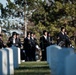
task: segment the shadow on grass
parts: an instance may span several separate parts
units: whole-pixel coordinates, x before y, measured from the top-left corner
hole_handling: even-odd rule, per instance
[[[48,73],[35,73],[29,72],[31,73],[16,73],[13,75],[50,75],[50,73],[46,72]]]
[[[17,69],[15,70],[21,70],[30,69],[28,70],[32,69],[36,69],[34,70],[39,69],[48,69],[48,66],[33,66],[29,67],[23,66],[25,67],[20,67]]]
[[[47,62],[38,62],[40,63],[32,62],[24,62],[26,63],[22,63],[17,70],[16,68],[15,71],[14,75],[50,75],[50,70],[48,64],[45,63]]]

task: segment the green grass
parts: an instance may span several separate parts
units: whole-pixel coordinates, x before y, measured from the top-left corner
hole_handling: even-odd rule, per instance
[[[15,69],[15,71],[14,75],[50,75],[50,70],[48,65],[47,62],[25,62],[20,64],[18,69]]]

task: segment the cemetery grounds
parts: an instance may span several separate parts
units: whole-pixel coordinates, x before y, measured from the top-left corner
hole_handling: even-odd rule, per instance
[[[33,61],[31,62],[23,62],[20,64],[18,69],[15,69],[14,75],[50,75],[50,70],[48,65],[46,61],[42,61],[36,62],[37,61]]]

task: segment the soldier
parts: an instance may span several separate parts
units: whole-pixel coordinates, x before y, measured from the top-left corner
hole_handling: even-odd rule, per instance
[[[35,54],[36,50],[37,40],[35,34],[36,33],[31,33],[31,38],[32,50],[32,60],[35,61],[36,59],[35,58]]]
[[[49,31],[48,34],[48,38],[47,36],[48,42],[48,46],[53,44],[54,42],[53,43],[53,38],[50,33]]]
[[[46,46],[47,48],[49,41],[48,43],[47,32],[45,29],[43,32],[43,34],[40,38],[40,47],[42,51],[42,61],[46,61]]]
[[[61,30],[58,35],[57,39],[57,43],[58,45],[63,47],[64,45],[64,47],[68,47],[68,46],[70,43],[69,37],[67,35],[65,31],[65,28],[63,27],[61,27]]]
[[[14,32],[13,32],[11,37],[10,38],[9,36],[8,43],[11,48],[12,45],[16,46],[16,34],[18,33]]]
[[[25,61],[32,61],[32,52],[31,48],[32,50],[31,38],[31,33],[29,31],[27,34],[27,37],[24,38],[23,50],[24,49],[26,54]]]
[[[20,36],[17,32],[16,37],[16,47],[22,48],[21,47],[21,43]]]

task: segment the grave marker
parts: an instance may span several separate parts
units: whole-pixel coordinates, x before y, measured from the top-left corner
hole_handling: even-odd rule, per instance
[[[7,60],[8,66],[8,75],[13,74],[14,74],[14,70],[13,57],[13,50],[10,48],[5,48],[3,49],[7,52],[8,62]]]
[[[74,55],[70,55],[67,57],[66,58],[65,71],[65,75],[76,75],[76,54],[72,54]]]
[[[19,67],[18,62],[18,51],[17,46],[16,48],[13,44],[11,48],[13,51],[13,58],[14,64],[14,68],[18,68]]]
[[[8,68],[7,63],[8,58],[7,57],[7,53],[4,49],[0,49],[0,75],[7,75],[8,70],[6,69]]]
[[[52,47],[51,48],[51,66],[50,64],[51,68],[51,74],[54,75],[65,75],[65,66],[64,68],[65,64],[65,60],[68,55],[70,55],[74,54],[74,50],[71,48],[61,48],[58,46],[54,46]]]
[[[16,48],[18,49],[18,64],[21,64],[21,57],[20,48]]]

